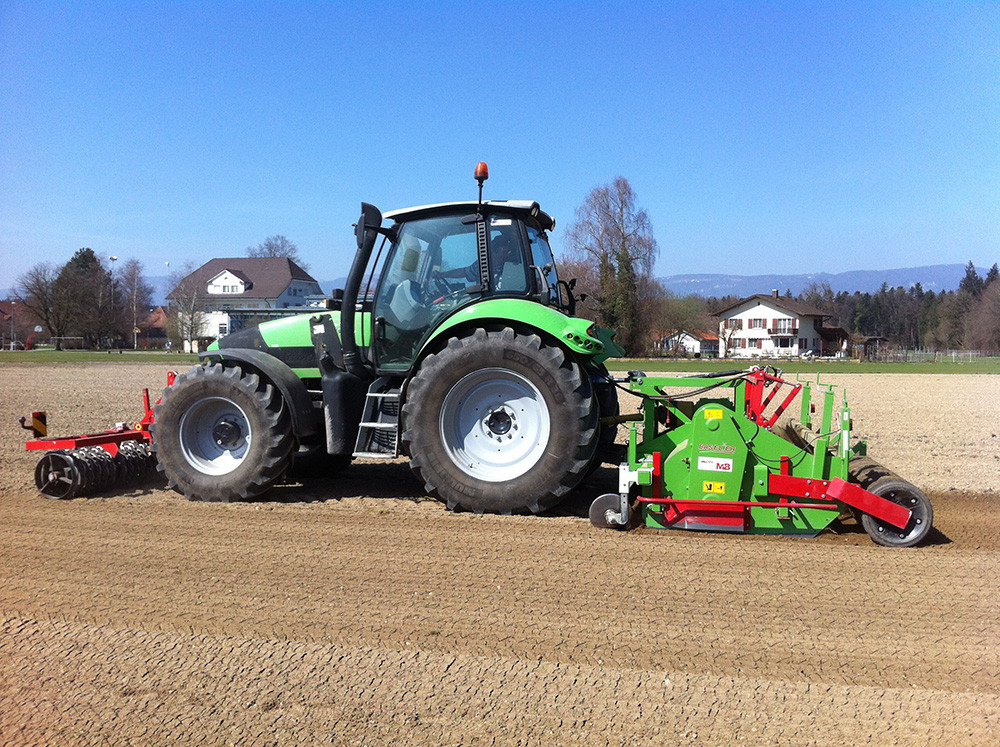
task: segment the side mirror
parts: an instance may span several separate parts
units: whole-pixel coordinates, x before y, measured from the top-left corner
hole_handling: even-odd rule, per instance
[[[365,239],[365,233],[367,229],[378,231],[382,223],[382,215],[378,208],[371,204],[362,202],[362,213],[355,227],[356,240],[359,251],[363,247]]]

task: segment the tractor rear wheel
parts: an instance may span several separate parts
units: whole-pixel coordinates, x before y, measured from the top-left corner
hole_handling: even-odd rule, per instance
[[[411,456],[411,466],[429,493],[453,509],[464,509],[480,513],[536,513],[556,505],[582,478],[597,446],[599,412],[588,375],[560,347],[544,344],[537,335],[524,335],[507,328],[497,331],[478,329],[468,336],[450,339],[443,350],[426,358],[408,388],[403,413],[403,446]]]
[[[245,500],[263,494],[282,476],[289,465],[294,444],[289,411],[275,387],[257,375],[237,368],[210,363],[192,369],[177,378],[173,386],[166,389],[154,412],[153,443],[157,454],[158,468],[166,474],[169,486],[192,500],[217,501]]]
[[[861,514],[861,524],[875,543],[886,547],[910,547],[922,541],[930,531],[933,520],[933,508],[927,496],[915,486],[903,479],[890,475],[877,479],[865,488],[869,491],[885,499],[908,508],[912,513],[906,527],[902,529],[877,519],[868,514]]]

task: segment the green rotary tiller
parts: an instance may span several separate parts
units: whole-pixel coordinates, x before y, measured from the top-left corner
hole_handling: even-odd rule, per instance
[[[627,461],[619,467],[619,492],[599,496],[590,507],[590,520],[597,527],[626,528],[636,512],[648,527],[767,534],[815,536],[840,517],[853,515],[878,545],[906,548],[920,543],[932,528],[932,504],[922,491],[867,457],[866,442],[851,443],[851,418],[844,390],[818,381],[785,381],[778,370],[753,367],[749,370],[683,377],[651,377],[631,371],[621,387],[642,399],[641,413],[631,418]],[[801,394],[800,420],[779,419]]]

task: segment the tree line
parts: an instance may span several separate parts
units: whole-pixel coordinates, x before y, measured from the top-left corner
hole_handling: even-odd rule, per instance
[[[117,257],[109,257],[108,264],[90,248],[80,248],[62,267],[47,262],[36,265],[18,279],[14,292],[14,300],[30,312],[54,339],[57,349],[61,349],[64,338],[80,338],[83,347],[135,347],[137,339],[136,330],[149,313],[153,290],[145,278],[142,263],[135,259],[125,260],[119,270],[115,268]]]
[[[650,353],[653,342],[678,329],[718,332],[718,318],[713,314],[742,300],[735,296],[713,297],[679,296],[666,289],[651,274],[659,251],[647,212],[636,205],[636,194],[627,179],[620,177],[591,191],[577,210],[576,219],[567,230],[560,272],[566,278],[577,277],[576,291],[586,297],[577,305],[578,313],[618,332],[616,339],[631,355]],[[855,343],[870,337],[884,337],[888,345],[906,348],[957,349],[1000,351],[1000,273],[996,263],[983,278],[970,260],[958,289],[940,291],[924,290],[919,283],[909,288],[882,286],[877,293],[833,291],[828,283],[811,285],[795,297],[787,290],[785,296],[812,306],[829,315],[825,325],[843,328]]]
[[[138,348],[138,331],[151,311],[154,289],[145,277],[143,263],[131,257],[116,268],[118,256],[101,257],[92,248],[81,248],[64,264],[40,263],[18,278],[11,298],[20,305],[19,326],[30,316],[30,324],[40,324],[53,340],[57,349],[62,349],[65,339],[77,338],[83,348]],[[201,335],[205,317],[203,292],[181,290],[168,309],[168,335],[174,342],[195,339]],[[245,254],[250,257],[288,257],[304,268],[297,246],[283,235],[273,235],[256,246],[246,247]],[[181,280],[196,269],[193,263],[187,263],[182,270],[170,277],[171,288],[181,288]]]

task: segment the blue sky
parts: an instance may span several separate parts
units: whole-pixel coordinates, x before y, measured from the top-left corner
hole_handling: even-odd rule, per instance
[[[554,248],[589,190],[620,175],[628,178],[651,218],[660,249],[657,273],[844,271],[972,261],[985,268],[1000,259],[1000,4],[992,2],[745,3],[448,3],[5,2],[0,13],[0,288],[40,261],[64,263],[78,247],[143,261],[150,276],[217,256],[235,256],[274,233],[293,240],[319,280],[344,276],[354,250],[352,227],[362,199],[385,209],[475,197],[474,164],[485,159],[491,168],[487,198],[536,199],[557,219]]]

